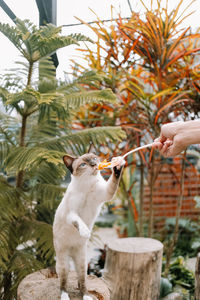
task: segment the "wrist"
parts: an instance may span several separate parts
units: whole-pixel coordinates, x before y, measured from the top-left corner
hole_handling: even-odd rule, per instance
[[[200,120],[194,120],[190,121],[180,122],[177,127],[176,133],[177,137],[179,137],[181,144],[185,147],[190,146],[188,145],[200,143]]]

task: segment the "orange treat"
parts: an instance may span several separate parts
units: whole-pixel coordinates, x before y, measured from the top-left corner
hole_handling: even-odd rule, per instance
[[[101,170],[103,169],[111,166],[111,162],[107,162],[107,160],[102,161],[100,164],[99,162],[98,169]]]

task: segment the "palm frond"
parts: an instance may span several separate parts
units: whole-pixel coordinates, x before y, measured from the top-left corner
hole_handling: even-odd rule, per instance
[[[113,103],[116,101],[116,97],[114,93],[113,93],[111,89],[98,90],[92,91],[81,91],[69,93],[68,87],[64,92],[62,87],[62,91],[58,91],[50,93],[41,94],[41,96],[39,100],[38,98],[40,106],[41,105],[43,104],[47,105],[51,105],[52,109],[56,109],[56,108],[60,107],[60,109],[65,109],[65,111],[72,109],[77,109],[86,104],[100,103],[107,102]],[[43,105],[42,109],[46,108]]]
[[[23,90],[23,91],[16,93],[10,93],[7,99],[6,105],[10,105],[15,106],[19,104],[22,100],[26,105],[26,114],[32,113],[31,112],[31,111],[36,109],[37,108],[40,97],[40,93],[36,91],[33,88],[29,87],[28,87]],[[21,111],[24,111],[23,107],[21,107]]]
[[[24,277],[33,272],[43,268],[43,266],[42,262],[38,261],[35,256],[24,249],[25,250],[21,250],[15,251],[15,252],[10,261],[10,262],[8,270],[11,274],[13,274],[14,283],[11,288],[10,293],[11,295],[16,292],[16,289]],[[13,297],[9,298],[12,299],[12,298]]]
[[[62,156],[66,153],[52,149],[55,144],[56,149],[59,143],[65,147],[66,151],[70,151],[78,153],[82,155],[85,149],[85,145],[89,145],[91,141],[97,148],[102,144],[106,144],[110,141],[112,142],[121,141],[126,136],[124,131],[122,131],[120,127],[107,127],[98,127],[91,129],[87,129],[70,134],[66,136],[55,139],[55,138],[43,143],[36,147],[29,148],[23,147],[18,147],[14,149],[8,156],[5,163],[7,172],[13,170],[17,171],[29,169],[37,167],[42,161],[56,165],[62,165]],[[47,150],[50,146],[51,150]]]
[[[9,251],[10,253],[9,244],[9,223],[7,222],[3,222],[1,219],[0,224],[1,228],[0,233],[0,254],[1,252],[0,259],[0,268],[5,271],[6,271],[7,267],[6,263],[9,261]]]
[[[37,254],[39,254],[41,258],[48,261],[50,265],[52,265],[54,261],[54,255],[55,255],[54,251],[53,242],[53,238],[52,225],[42,222],[34,222],[34,234],[36,241],[36,245],[35,243]]]
[[[15,145],[17,141],[17,136],[19,131],[20,125],[19,121],[18,119],[7,114],[1,113],[0,114],[0,142],[6,143],[10,145]]]
[[[111,89],[107,89],[91,91],[80,90],[80,87],[69,85],[71,86],[62,87],[56,90],[49,93],[40,94],[39,105],[40,115],[39,119],[41,120],[45,118],[51,119],[48,117],[52,115],[52,111],[56,113],[58,118],[62,120],[68,119],[70,116],[70,110],[77,110],[82,106],[86,104],[91,104],[95,103],[102,104],[103,102],[114,103],[116,102],[116,96]]]
[[[20,193],[18,189],[9,184],[3,176],[0,176],[0,205],[1,217],[3,220],[12,221],[16,218],[23,215],[25,210],[25,200],[23,204],[22,198],[23,199],[27,199],[24,193]]]
[[[6,102],[9,95],[9,93],[6,88],[2,87],[0,87],[0,95],[2,102]]]
[[[19,171],[28,169],[29,170],[36,167],[43,161],[57,165],[62,163],[62,157],[63,153],[58,151],[52,150],[48,150],[44,148],[40,147],[34,147],[30,148],[22,147],[18,147],[14,149],[13,149],[12,153],[9,154],[7,158],[5,163],[6,167],[6,170],[9,171],[13,170],[17,172]]]
[[[72,35],[64,36],[60,36],[60,35],[48,37],[41,37],[38,41],[37,48],[34,52],[31,57],[33,61],[37,61],[56,52],[57,50],[70,45],[79,45],[79,42],[83,41],[87,41],[92,42],[91,39],[81,34],[70,34]],[[49,25],[48,23],[47,26]]]
[[[58,199],[61,199],[62,196],[66,189],[66,188],[53,184],[48,184],[45,183],[41,184],[37,184],[34,189],[33,193],[36,193],[37,197],[42,199],[42,205],[45,205],[46,208],[50,210],[54,209],[55,207],[55,203],[57,204]]]
[[[105,90],[87,91],[82,91],[77,93],[73,93],[69,95],[65,95],[64,100],[67,106],[68,107],[72,109],[77,109],[86,104],[91,104],[95,103],[102,104],[102,102],[108,102],[112,103],[116,102],[116,96],[112,91],[111,89],[103,89]]]
[[[98,149],[101,144],[107,144],[110,142],[116,143],[116,141],[122,141],[126,136],[125,132],[120,128],[122,127],[103,126],[105,127],[99,127],[77,131],[72,133],[44,143],[43,143],[39,145],[46,148],[51,147],[56,147],[57,143],[61,143],[66,150],[76,154],[82,155],[86,150],[91,141],[95,146]]]
[[[13,44],[23,55],[24,53],[24,51],[22,47],[22,37],[20,33],[18,32],[17,31],[15,27],[11,26],[8,24],[0,23],[0,32],[2,32]]]
[[[99,83],[103,81],[104,77],[104,76],[100,74],[93,70],[87,71],[81,74],[76,74],[76,64],[74,68],[74,74],[73,72],[74,77],[73,84],[84,84],[86,86],[92,87],[99,88]]]
[[[37,198],[36,193],[37,188],[37,184],[44,184],[58,186],[60,185],[60,179],[64,177],[66,173],[66,168],[65,170],[64,165],[62,169],[60,165],[58,166],[54,164],[49,164],[44,161],[37,165],[39,166],[33,167],[25,173],[25,179],[29,180],[29,182],[32,187],[31,193],[33,194],[34,198],[31,199],[35,199]]]
[[[51,58],[50,57],[46,57],[42,59],[41,58],[39,65],[39,77],[40,77],[38,81],[39,82],[39,86],[38,89],[40,93],[44,93],[45,92],[50,91],[53,89],[55,90],[57,83],[55,80],[55,75],[56,69]],[[48,81],[48,87],[46,87],[46,85]],[[47,88],[45,90],[44,87],[45,87]]]
[[[49,56],[57,50],[63,47],[68,46],[74,44],[78,44],[82,41],[87,41],[92,42],[92,40],[81,34],[73,34],[66,36],[60,36],[61,27],[57,27],[52,24],[48,24],[38,29],[34,24],[27,20],[23,20],[17,19],[16,23],[16,27],[13,27],[8,24],[4,24],[0,23],[0,30],[14,45],[23,55],[29,62],[35,62],[47,56]]]
[[[10,146],[9,142],[5,140],[6,141],[0,141],[0,167],[3,168],[4,164],[4,162],[6,158],[10,151]]]

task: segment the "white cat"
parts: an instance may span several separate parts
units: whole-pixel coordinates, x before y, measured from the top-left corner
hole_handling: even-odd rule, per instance
[[[70,300],[68,293],[67,279],[69,268],[69,256],[73,259],[78,277],[78,285],[84,300],[92,300],[92,296],[89,295],[86,285],[87,269],[87,262],[86,257],[87,243],[91,233],[92,228],[104,202],[109,201],[113,198],[118,186],[124,160],[119,158],[117,166],[113,168],[113,172],[108,181],[105,181],[98,169],[99,158],[95,154],[89,153],[76,158],[67,155],[63,157],[64,163],[71,172],[71,181],[63,198],[56,212],[53,227],[54,246],[56,253],[56,271],[60,280],[61,300]]]

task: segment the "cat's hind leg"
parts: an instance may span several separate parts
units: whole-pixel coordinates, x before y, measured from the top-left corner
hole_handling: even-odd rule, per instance
[[[69,268],[69,259],[66,255],[62,254],[63,255],[57,255],[56,258],[56,271],[58,275],[60,282],[60,286],[61,298],[59,299],[64,300],[70,300],[67,290],[67,284]]]
[[[86,285],[87,271],[86,251],[86,244],[81,247],[80,247],[74,251],[73,258],[75,265],[76,270],[78,277],[78,285],[81,293],[83,297],[83,300],[93,300],[92,296],[89,295]]]
[[[68,293],[67,293],[63,291],[61,293],[61,298],[59,299],[64,300],[70,300]],[[87,299],[86,298],[86,300],[87,300]]]

